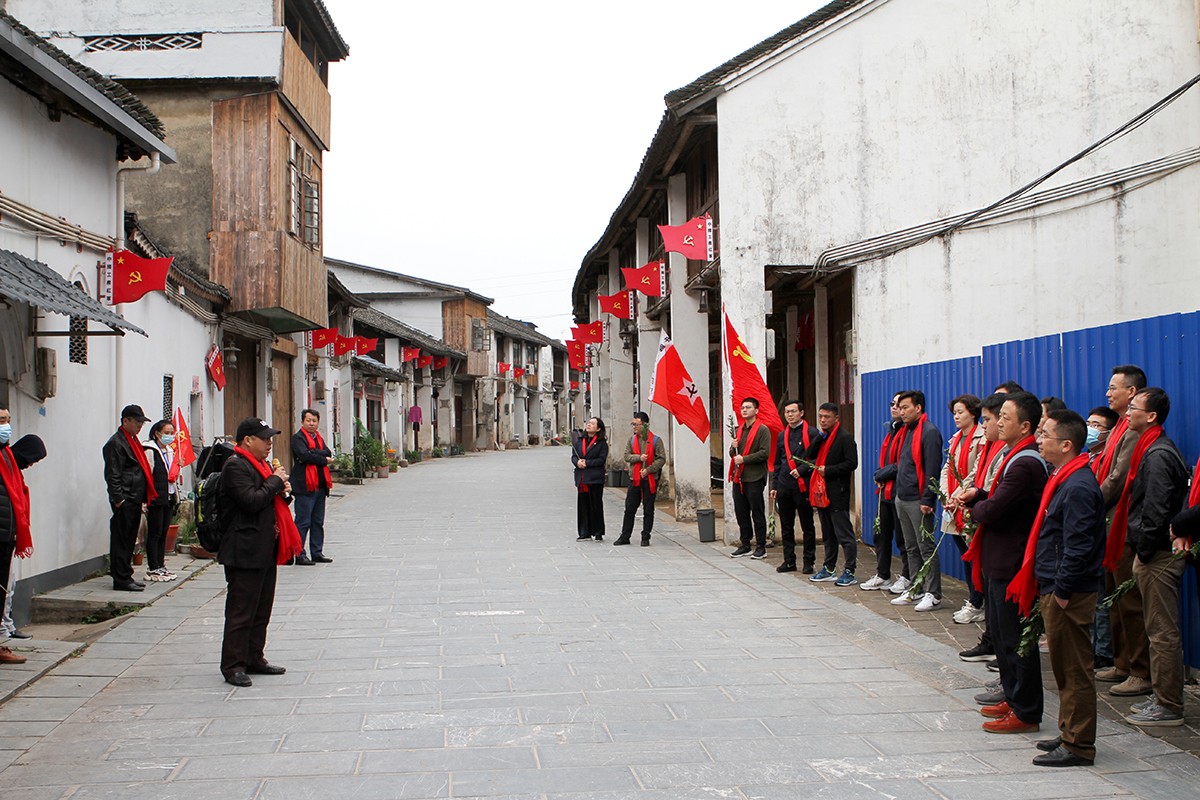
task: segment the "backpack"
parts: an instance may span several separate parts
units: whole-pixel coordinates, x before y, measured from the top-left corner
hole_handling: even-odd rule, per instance
[[[214,553],[218,552],[224,532],[224,524],[221,518],[221,502],[220,497],[222,471],[212,473],[197,484],[195,490],[196,499],[194,505],[194,510],[197,536],[200,544],[205,550]]]

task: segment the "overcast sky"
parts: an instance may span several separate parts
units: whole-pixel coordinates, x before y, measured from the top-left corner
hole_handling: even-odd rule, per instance
[[[459,285],[495,299],[495,311],[536,323],[545,334],[566,339],[570,324],[570,288],[583,256],[601,235],[614,209],[629,187],[664,110],[663,96],[819,8],[824,0],[730,0],[566,2],[452,2],[426,3],[324,0],[352,55],[330,67],[334,135],[325,164],[325,254],[333,257]]]

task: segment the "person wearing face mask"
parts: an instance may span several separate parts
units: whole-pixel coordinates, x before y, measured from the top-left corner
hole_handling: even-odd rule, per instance
[[[1086,418],[1087,434],[1084,451],[1088,456],[1090,465],[1095,472],[1099,459],[1104,455],[1110,434],[1119,421],[1119,414],[1105,404],[1092,409]],[[1113,635],[1108,608],[1103,605],[1105,596],[1103,584],[1098,592],[1096,615],[1092,625],[1092,640],[1094,644],[1094,665],[1096,670],[1107,673],[1114,665]]]
[[[1098,406],[1089,412],[1086,420],[1087,428],[1087,435],[1084,450],[1089,455],[1089,464],[1093,462],[1104,453],[1109,435],[1119,419],[1119,415],[1107,406]]]
[[[177,576],[165,569],[165,544],[168,527],[175,514],[178,504],[177,485],[180,467],[173,445],[175,440],[175,428],[171,420],[164,419],[155,423],[151,428],[149,438],[143,446],[147,457],[151,464],[153,483],[157,497],[148,503],[146,513],[147,524],[146,541],[147,569],[146,580],[164,582],[175,580]]]
[[[44,459],[47,453],[43,440],[35,434],[28,434],[15,441],[11,441],[11,423],[0,424],[0,431],[8,431],[8,439],[4,439],[4,433],[0,432],[0,441],[7,442],[18,469],[22,471]],[[31,635],[16,628],[12,615],[13,591],[0,591],[3,596],[3,613],[0,617],[0,639],[10,638],[15,639],[31,639]],[[19,559],[14,558],[9,571],[7,587],[15,587],[17,580]],[[0,492],[5,492],[4,488],[0,485]]]
[[[10,412],[5,408],[0,408],[0,585],[6,597],[10,588],[8,582],[13,556],[28,557],[32,552],[30,529],[30,516],[29,493],[9,444],[12,432]],[[19,664],[27,661],[26,657],[17,654],[7,647],[0,647],[0,664]]]

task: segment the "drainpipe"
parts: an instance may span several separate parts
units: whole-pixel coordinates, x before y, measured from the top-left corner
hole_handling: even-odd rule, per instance
[[[118,165],[116,176],[116,239],[115,250],[119,251],[125,248],[124,216],[125,212],[125,183],[126,173],[132,171],[142,171],[148,175],[156,174],[161,168],[160,152],[151,152],[149,164],[141,164],[141,160],[130,165]],[[123,407],[120,396],[123,389],[124,380],[123,369],[123,336],[118,338],[115,344],[114,367],[114,412]],[[120,315],[120,309],[118,305],[113,310]]]

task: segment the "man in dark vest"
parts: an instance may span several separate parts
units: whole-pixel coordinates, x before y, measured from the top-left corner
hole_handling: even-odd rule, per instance
[[[639,411],[634,414],[631,422],[632,434],[625,451],[624,460],[629,466],[630,480],[625,503],[622,531],[614,546],[630,545],[636,510],[641,505],[643,512],[643,522],[641,536],[641,547],[649,546],[654,516],[654,503],[662,481],[662,470],[666,460],[663,441],[649,430],[649,414]]]

